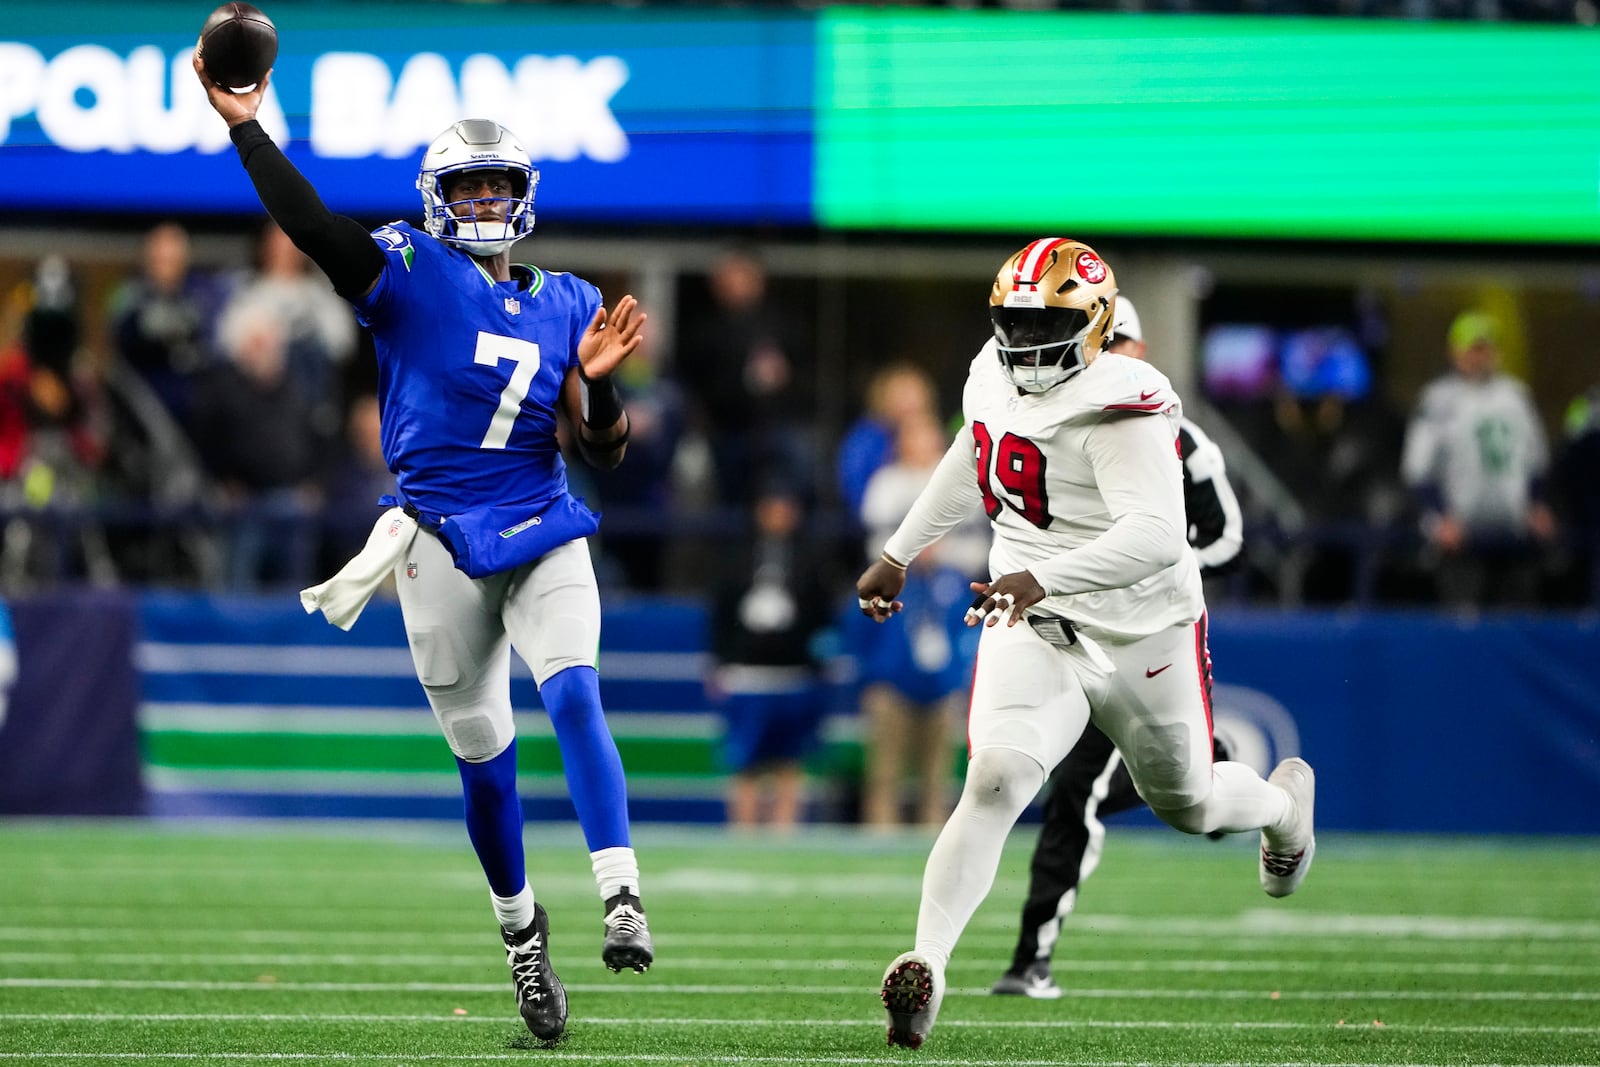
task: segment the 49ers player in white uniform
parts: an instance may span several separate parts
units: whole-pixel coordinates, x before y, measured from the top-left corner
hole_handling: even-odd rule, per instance
[[[1209,661],[1199,566],[1188,545],[1177,440],[1181,405],[1165,376],[1142,360],[1103,352],[1115,318],[1114,274],[1091,248],[1071,239],[1048,238],[1032,242],[1002,264],[989,300],[996,335],[973,359],[963,397],[965,425],[879,560],[857,581],[861,610],[880,623],[899,611],[906,564],[977,507],[985,508],[995,531],[988,582],[977,582],[968,624],[983,625],[968,721],[971,756],[961,800],[943,829],[926,864],[915,947],[890,963],[882,988],[890,1044],[919,1048],[930,1032],[944,992],[944,970],[959,935],[992,885],[1006,835],[1090,719],[1115,742],[1141,795],[1165,822],[1187,833],[1261,830],[1260,884],[1270,896],[1287,896],[1300,884],[1312,861],[1314,777],[1304,760],[1285,759],[1266,781],[1245,764],[1212,761]]]

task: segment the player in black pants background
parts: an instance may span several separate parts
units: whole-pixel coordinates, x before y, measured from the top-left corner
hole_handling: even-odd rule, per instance
[[[1021,929],[1010,967],[992,987],[992,993],[1054,1000],[1062,995],[1051,974],[1050,961],[1064,918],[1074,909],[1078,888],[1098,864],[1105,830],[1099,818],[1144,805],[1111,740],[1091,723],[1073,749],[1052,772],[1043,812],[1043,823],[1032,859],[1028,894],[1022,910]],[[1237,562],[1242,545],[1242,517],[1218,447],[1186,418],[1179,434],[1186,516],[1190,527],[1190,541],[1206,577],[1226,572]],[[1138,315],[1130,301],[1118,293],[1112,341],[1105,350],[1143,359],[1147,352]],[[1213,739],[1214,760],[1230,758],[1221,741]]]

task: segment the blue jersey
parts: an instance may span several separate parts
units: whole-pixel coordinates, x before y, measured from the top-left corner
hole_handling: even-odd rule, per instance
[[[600,292],[590,283],[569,274],[516,267],[511,282],[497,282],[470,256],[400,221],[372,233],[388,261],[372,292],[353,301],[359,320],[372,331],[377,354],[383,454],[402,498],[426,514],[449,516],[492,505],[516,505],[536,511],[567,493],[567,478],[556,435],[558,395],[568,370],[578,365],[577,344],[601,304]]]

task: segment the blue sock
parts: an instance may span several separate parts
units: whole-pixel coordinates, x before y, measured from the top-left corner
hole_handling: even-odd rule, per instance
[[[626,788],[621,760],[600,706],[597,672],[592,667],[582,666],[565,669],[546,680],[540,691],[558,742],[570,795],[590,851],[630,845]]]
[[[488,761],[473,763],[456,757],[463,787],[467,831],[493,893],[503,898],[519,894],[526,884],[525,857],[522,836],[522,809],[516,781],[516,745],[514,739],[507,749]]]

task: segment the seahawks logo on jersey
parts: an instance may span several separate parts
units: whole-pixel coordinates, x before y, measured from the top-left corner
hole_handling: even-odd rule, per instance
[[[385,247],[385,251],[396,251],[400,252],[407,271],[411,270],[414,258],[414,252],[409,235],[401,232],[390,226],[383,226],[371,233],[375,240]]]

